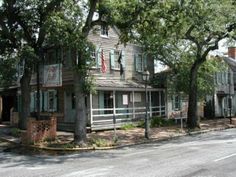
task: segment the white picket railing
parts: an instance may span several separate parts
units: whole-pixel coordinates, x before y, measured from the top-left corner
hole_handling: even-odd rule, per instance
[[[91,128],[92,130],[109,129],[113,128],[115,123],[115,127],[119,127],[124,124],[131,122],[135,120],[142,119],[145,117],[146,111],[146,107],[137,107],[133,108],[107,108],[97,109],[93,109],[90,111],[91,115]],[[150,117],[155,116],[165,116],[166,111],[165,110],[165,106],[154,106],[149,108],[151,109],[147,112]],[[107,112],[110,111],[110,113],[104,113]]]

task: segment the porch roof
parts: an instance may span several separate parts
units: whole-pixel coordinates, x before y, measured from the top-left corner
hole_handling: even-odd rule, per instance
[[[114,90],[137,91],[144,91],[145,89],[145,85],[144,83],[136,82],[132,80],[120,80],[102,79],[97,79],[95,82],[95,83],[97,90]],[[163,90],[165,89],[155,88],[149,85],[147,85],[147,89],[150,91],[152,90],[154,91]]]

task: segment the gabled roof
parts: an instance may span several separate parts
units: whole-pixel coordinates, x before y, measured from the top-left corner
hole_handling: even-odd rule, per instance
[[[232,71],[236,72],[236,59],[226,56],[220,56],[220,58],[222,58],[229,66],[232,70]]]

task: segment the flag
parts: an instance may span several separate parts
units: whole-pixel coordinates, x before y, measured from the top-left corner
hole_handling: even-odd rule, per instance
[[[103,52],[103,48],[101,51],[101,65],[102,63],[101,68],[102,73],[105,73],[107,69],[105,61],[104,53]]]
[[[124,71],[123,65],[122,62],[122,51],[119,52],[118,62],[120,66],[120,75],[123,75]]]

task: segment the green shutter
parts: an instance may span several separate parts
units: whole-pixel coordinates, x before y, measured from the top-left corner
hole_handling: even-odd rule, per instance
[[[111,69],[114,69],[115,67],[115,63],[114,54],[114,50],[111,50],[110,53],[110,61]]]
[[[101,66],[101,48],[100,48],[96,50],[97,52],[96,59],[97,63],[97,67],[100,68]]]
[[[125,51],[122,50],[122,58],[121,63],[124,69],[126,67],[125,64],[126,64]]]
[[[144,71],[147,67],[147,55],[145,54],[142,55],[143,59],[142,66],[142,71]]]
[[[48,110],[48,91],[45,91],[43,95],[44,97],[44,111],[47,112]]]
[[[135,67],[135,71],[139,71],[138,68],[138,58],[139,58],[137,54],[134,54],[134,61]]]
[[[99,91],[99,95],[98,93],[99,97],[99,107],[100,109],[104,109],[104,92],[103,91]],[[104,110],[103,110],[99,112],[101,113],[99,114],[104,114]]]
[[[173,95],[171,96],[172,106],[172,110],[175,110],[175,96]]]
[[[32,92],[30,94],[31,99],[30,100],[30,112],[34,112],[35,110],[35,94],[36,93]]]
[[[57,112],[57,90],[54,90],[53,95],[53,108],[54,112]]]
[[[43,107],[42,101],[44,100],[42,98],[43,94],[42,96],[42,91],[40,91],[40,111],[42,111],[42,105]]]
[[[182,104],[183,96],[180,95],[179,97],[180,101],[180,112],[182,109]]]

